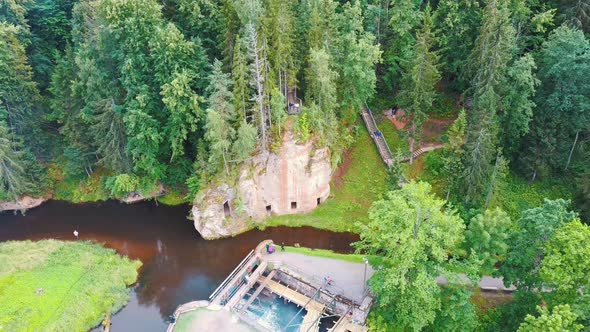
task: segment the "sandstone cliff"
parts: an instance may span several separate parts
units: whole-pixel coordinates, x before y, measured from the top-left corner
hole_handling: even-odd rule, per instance
[[[223,184],[205,190],[196,198],[192,210],[192,215],[195,227],[205,239],[211,239],[235,235],[252,227],[252,225],[268,216],[310,212],[329,197],[330,189],[330,181],[332,172],[329,152],[327,148],[315,149],[312,143],[298,144],[290,132],[286,132],[279,153],[263,152],[258,154],[250,161],[241,166],[238,183],[234,185]]]

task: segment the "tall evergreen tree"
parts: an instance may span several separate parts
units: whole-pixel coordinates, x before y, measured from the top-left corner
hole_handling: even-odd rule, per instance
[[[533,119],[530,125],[530,131],[524,139],[524,151],[521,155],[521,163],[533,180],[538,173],[544,176],[567,169],[571,162],[579,142],[580,134],[590,132],[590,82],[587,78],[590,74],[590,43],[581,31],[563,26],[555,30],[544,44],[538,56],[538,76],[541,84],[536,95],[536,106]]]
[[[515,45],[515,31],[511,24],[509,11],[505,0],[489,0],[484,11],[484,18],[476,44],[470,56],[469,63],[469,69],[472,74],[471,86],[468,94],[472,100],[472,106],[468,114],[467,138],[465,160],[465,202],[472,204],[480,202],[493,172],[492,160],[497,153],[496,149],[498,126],[496,113],[501,104],[500,88],[505,81],[507,65],[512,56]]]
[[[24,163],[24,158],[23,153],[20,149],[19,144],[10,132],[4,120],[0,121],[0,199],[7,199],[14,200],[18,199],[20,195],[31,191],[33,187],[31,180],[27,175]],[[0,111],[5,115],[5,110],[0,107]]]
[[[438,68],[438,55],[432,50],[435,37],[432,32],[432,19],[430,11],[430,6],[427,6],[423,15],[422,27],[416,36],[416,42],[413,53],[414,55],[408,70],[404,73],[402,89],[400,93],[400,98],[407,117],[409,118],[410,130],[410,164],[413,164],[413,155],[415,146],[419,144],[421,137],[423,124],[430,110],[437,93],[436,86],[440,79],[440,74]]]

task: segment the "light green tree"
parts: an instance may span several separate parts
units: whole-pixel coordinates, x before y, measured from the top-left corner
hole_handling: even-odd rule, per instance
[[[464,223],[453,211],[444,207],[445,201],[437,198],[431,191],[431,186],[424,182],[410,182],[401,189],[389,192],[385,195],[384,199],[374,202],[369,211],[369,223],[359,224],[361,240],[355,244],[356,249],[378,257],[371,264],[381,267],[370,280],[371,288],[376,295],[380,312],[395,326],[418,331],[434,321],[436,311],[441,306],[440,290],[435,281],[448,259],[448,255],[463,241]]]
[[[527,315],[524,322],[518,328],[517,332],[555,331],[570,332],[577,332],[582,330],[583,326],[576,323],[577,316],[571,310],[568,304],[564,305],[559,305],[553,308],[550,313],[548,307],[537,307],[539,314],[538,318],[531,315]]]
[[[229,155],[235,130],[229,125],[229,121],[220,113],[213,109],[207,109],[207,120],[205,137],[209,143],[210,149],[209,163],[214,173],[218,168],[218,165],[223,165],[225,171],[229,176],[229,168],[228,164],[230,160]]]
[[[509,246],[507,242],[510,232],[513,228],[509,215],[498,207],[492,210],[488,209],[483,214],[479,214],[472,218],[466,232],[466,239],[467,247],[473,250],[474,253],[480,257],[483,261],[482,267],[484,271],[489,271],[494,269],[495,263],[501,260],[507,251]]]
[[[465,152],[464,148],[466,135],[467,122],[466,113],[463,109],[459,113],[457,118],[450,127],[447,135],[449,139],[443,150],[443,165],[442,174],[446,181],[447,186],[446,195],[448,201],[451,197],[451,193],[459,194],[462,181],[457,175],[464,173],[463,157]]]
[[[557,229],[552,237],[545,245],[544,254],[539,273],[545,288],[554,290],[546,294],[546,298],[553,304],[562,303],[570,304],[579,317],[590,323],[590,300],[587,294],[590,289],[590,278],[587,277],[590,270],[590,227],[582,223],[578,220],[574,220],[563,225]]]
[[[334,112],[337,105],[337,93],[336,84],[339,74],[332,69],[333,64],[330,54],[323,48],[321,49],[310,49],[309,64],[306,72],[307,90],[307,99],[313,101],[321,108],[323,112]]]
[[[543,259],[545,256],[545,247],[547,243],[553,236],[556,230],[564,224],[570,222],[576,218],[576,214],[569,210],[569,202],[561,199],[556,200],[546,200],[542,206],[524,211],[521,218],[518,221],[518,231],[511,233],[508,241],[510,247],[506,254],[506,259],[501,266],[495,275],[502,275],[506,286],[514,285],[521,291],[533,291],[539,289],[543,284],[539,274]]]
[[[257,132],[255,127],[251,124],[244,122],[243,121],[237,131],[237,135],[236,139],[233,144],[232,150],[235,157],[238,161],[243,161],[250,157],[250,156],[256,147],[257,139]]]

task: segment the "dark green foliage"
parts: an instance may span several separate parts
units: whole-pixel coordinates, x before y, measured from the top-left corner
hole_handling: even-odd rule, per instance
[[[533,119],[530,125],[530,131],[524,139],[524,145],[520,161],[527,176],[533,179],[537,176],[547,177],[555,173],[559,173],[567,169],[571,162],[570,153],[579,147],[579,134],[587,132],[590,125],[590,81],[586,78],[590,76],[590,43],[581,31],[563,26],[555,30],[544,44],[538,55],[538,76],[541,84],[536,95],[536,104]]]
[[[499,270],[499,274],[503,276],[505,285],[514,285],[520,290],[525,291],[539,288],[542,284],[539,274],[539,268],[544,256],[544,247],[546,243],[553,235],[556,229],[565,223],[571,222],[576,216],[574,212],[569,211],[569,202],[562,200],[546,200],[543,206],[531,209],[524,212],[522,216],[518,221],[518,231],[511,234],[508,242],[511,246],[506,255],[506,259]]]

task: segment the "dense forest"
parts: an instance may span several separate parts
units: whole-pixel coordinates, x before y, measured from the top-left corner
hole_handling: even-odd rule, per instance
[[[88,183],[89,190],[104,191],[108,198],[122,197],[132,192],[153,192],[161,185],[190,199],[217,177],[228,177],[255,153],[279,149],[284,132],[290,129],[301,143],[311,140],[317,147],[329,147],[333,165],[338,165],[360,130],[360,110],[367,105],[374,109],[402,108],[409,127],[403,138],[411,143],[389,171],[392,190],[369,209],[369,223],[359,226],[361,239],[356,248],[379,257],[370,264],[383,267],[370,282],[379,302],[370,322],[372,330],[456,330],[531,331],[554,324],[557,330],[574,331],[590,327],[590,228],[585,224],[590,218],[590,1],[577,0],[287,0],[0,0],[0,200],[15,200],[23,195],[44,196],[64,190],[63,183]],[[573,193],[568,199],[547,200],[540,206],[509,214],[492,203],[509,176],[529,183],[560,183]],[[507,284],[518,288],[510,302],[484,312],[474,308],[472,290],[462,287],[437,288],[434,277],[461,272],[474,281],[482,275],[502,276]],[[443,115],[453,119],[451,127],[440,139],[445,147],[427,157],[427,175],[403,186],[402,157],[410,155],[424,138],[423,128],[427,119]],[[295,104],[303,108],[296,117],[286,114]],[[390,249],[397,242],[404,250]]]

